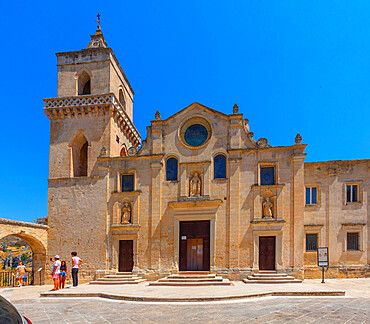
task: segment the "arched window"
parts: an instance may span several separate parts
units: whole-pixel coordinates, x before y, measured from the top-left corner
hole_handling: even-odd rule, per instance
[[[89,74],[85,71],[83,71],[78,78],[78,95],[84,95],[91,94],[91,82]]]
[[[214,178],[226,178],[226,158],[224,155],[220,154],[214,157]]]
[[[119,92],[119,101],[123,107],[125,110],[126,108],[125,103],[125,99],[124,94],[122,89],[120,89]]]
[[[86,137],[81,133],[77,135],[72,144],[73,168],[73,175],[74,177],[78,177],[87,176],[88,150],[88,143]]]
[[[178,162],[176,158],[168,158],[166,162],[166,180],[169,181],[178,180]]]

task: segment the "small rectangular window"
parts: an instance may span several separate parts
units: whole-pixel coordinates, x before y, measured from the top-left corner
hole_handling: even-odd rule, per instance
[[[122,192],[127,192],[134,191],[134,175],[122,175],[121,181],[122,187]]]
[[[358,195],[358,185],[347,185],[347,203],[359,202]]]
[[[317,204],[317,187],[306,187],[306,205],[313,205]]]
[[[318,234],[306,234],[306,251],[315,251],[317,250],[318,242]]]
[[[347,251],[358,251],[359,249],[359,234],[358,232],[356,233],[347,233]]]
[[[275,183],[275,168],[273,167],[261,167],[260,169],[260,173],[261,185],[274,185]]]

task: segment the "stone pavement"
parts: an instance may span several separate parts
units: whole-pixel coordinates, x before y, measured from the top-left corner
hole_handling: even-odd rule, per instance
[[[320,280],[306,280],[302,283],[282,284],[248,284],[238,281],[233,282],[234,286],[210,286],[184,287],[148,286],[148,283],[137,285],[91,285],[87,284],[81,285],[76,289],[66,289],[55,292],[50,292],[42,293],[42,297],[102,297],[126,300],[145,301],[209,301],[257,297],[276,296],[339,296],[344,295],[345,291],[340,287],[349,284],[344,282],[342,285],[338,281],[328,280],[326,284],[321,284]],[[361,283],[370,289],[370,280],[365,280],[358,279],[357,286]]]
[[[7,288],[0,290],[1,295],[7,298],[25,315],[31,319],[33,323],[187,323],[191,322],[214,323],[320,323],[370,323],[370,279],[334,279],[326,281],[326,284],[320,284],[320,280],[305,280],[304,284],[310,289],[326,286],[325,290],[346,290],[346,295],[342,297],[272,297],[254,298],[207,302],[170,302],[126,301],[92,297],[63,297],[53,298],[47,297],[39,298],[39,293],[51,290],[51,286],[39,286],[15,288]],[[130,289],[133,296],[139,287],[142,292],[145,288],[151,290],[151,294],[170,296],[174,295],[174,288],[177,294],[182,290],[182,295],[194,294],[203,296],[215,294],[215,287],[154,287],[136,286],[124,287],[126,295]],[[234,289],[241,289],[245,286],[256,291],[263,289],[262,285],[246,285],[235,281]],[[287,284],[283,285],[267,285],[275,287],[276,291],[296,289],[298,284]],[[88,289],[89,285],[81,285],[79,288],[67,291],[80,291]],[[223,292],[217,291],[218,296]]]

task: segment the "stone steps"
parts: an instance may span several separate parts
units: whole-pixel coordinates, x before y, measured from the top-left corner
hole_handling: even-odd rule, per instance
[[[162,278],[155,282],[150,282],[149,285],[152,286],[219,286],[219,285],[223,286],[232,285],[232,283],[227,279],[223,279],[222,277],[215,274],[211,274],[208,272],[180,272],[182,273],[172,275]]]
[[[96,280],[89,283],[89,284],[100,285],[112,285],[133,284],[138,284],[146,281],[146,280],[131,273],[125,272],[119,272],[114,275],[106,275],[105,277],[96,279]]]
[[[268,272],[266,271],[262,271],[260,272],[252,275],[243,280],[244,283],[251,283],[270,284],[291,283],[301,283],[302,281],[303,280],[299,280],[294,277],[284,273],[277,273],[276,271],[272,271]]]

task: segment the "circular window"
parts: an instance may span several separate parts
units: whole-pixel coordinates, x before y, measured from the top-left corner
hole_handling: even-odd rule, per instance
[[[199,124],[189,126],[185,132],[184,136],[186,143],[190,145],[195,147],[200,146],[205,143],[208,137],[208,133],[206,128],[203,126]]]
[[[194,116],[186,120],[185,120],[179,129],[179,138],[183,145],[189,148],[196,149],[202,148],[207,144],[210,138],[212,133],[212,129],[210,123],[206,119],[199,116]]]

